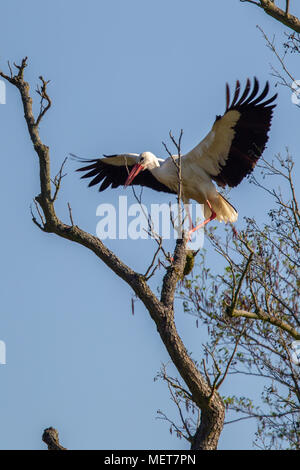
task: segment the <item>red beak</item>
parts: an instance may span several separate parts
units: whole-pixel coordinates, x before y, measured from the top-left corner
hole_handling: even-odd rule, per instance
[[[124,185],[125,188],[132,183],[133,179],[138,175],[143,168],[141,164],[137,163],[138,164],[135,164],[128,176],[128,177]]]

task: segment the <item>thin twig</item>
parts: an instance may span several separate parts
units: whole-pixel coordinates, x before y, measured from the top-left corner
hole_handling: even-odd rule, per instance
[[[72,214],[72,210],[69,202],[67,203],[69,211],[69,215],[72,227],[74,226],[74,223]]]

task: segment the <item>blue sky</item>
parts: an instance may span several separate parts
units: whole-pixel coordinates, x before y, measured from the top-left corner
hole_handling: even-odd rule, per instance
[[[140,302],[135,302],[135,316],[131,314],[132,291],[91,253],[81,247],[38,230],[31,220],[29,207],[39,188],[37,160],[27,133],[19,96],[14,88],[7,86],[7,105],[0,105],[1,129],[1,216],[2,220],[0,337],[7,345],[7,365],[0,365],[0,445],[2,449],[42,449],[41,435],[44,427],[55,426],[59,431],[64,446],[75,449],[180,449],[188,446],[169,434],[167,425],[156,418],[156,411],[161,408],[171,417],[176,417],[165,384],[152,381],[162,363],[169,360],[151,319]],[[41,74],[51,81],[49,88],[53,106],[41,125],[41,137],[50,146],[53,175],[69,151],[88,157],[121,152],[139,152],[150,150],[160,156],[165,155],[161,142],[167,140],[170,128],[176,133],[184,128],[183,151],[190,149],[207,133],[216,116],[225,110],[225,83],[257,76],[262,83],[268,78],[274,87],[275,81],[270,75],[270,62],[277,65],[255,25],[260,25],[271,38],[274,33],[279,44],[283,40],[284,28],[253,6],[234,0],[209,2],[169,0],[147,2],[143,0],[80,1],[22,2],[13,0],[1,5],[1,68],[5,69],[7,60],[19,62],[25,56],[29,57],[26,79],[31,83],[32,93]],[[103,202],[116,203],[122,189],[101,193],[87,188],[74,172],[74,163],[69,161],[56,209],[62,220],[67,218],[67,202],[71,203],[75,224],[95,234],[97,224],[96,207]],[[286,144],[295,158],[299,143],[299,110],[292,104],[289,89],[279,88],[279,99],[265,156],[271,160],[273,153],[284,152]],[[144,272],[151,259],[154,246],[150,240],[112,240],[107,243],[122,259],[136,270]],[[242,227],[242,215],[264,218],[269,202],[262,193],[245,181],[229,197],[241,214],[237,226]],[[195,319],[184,314],[179,303],[175,319],[188,349],[195,358],[201,357],[204,332],[195,328]],[[220,449],[250,448],[256,423],[243,422],[225,428],[220,441]],[[231,377],[223,386],[222,393],[257,393],[258,384]],[[144,203],[168,201],[170,197],[145,190]],[[155,288],[160,283],[162,272],[150,284]],[[216,264],[220,261],[211,253],[209,258]],[[300,5],[294,6],[294,13],[300,15]],[[297,70],[290,57],[291,71]]]

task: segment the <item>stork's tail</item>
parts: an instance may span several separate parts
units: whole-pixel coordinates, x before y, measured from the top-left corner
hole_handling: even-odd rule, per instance
[[[216,214],[216,219],[220,222],[235,222],[238,217],[238,213],[234,207],[219,193],[217,193],[217,198],[209,199],[210,205],[211,203],[212,208]],[[205,220],[211,216],[211,211],[207,204],[205,204],[204,212]]]

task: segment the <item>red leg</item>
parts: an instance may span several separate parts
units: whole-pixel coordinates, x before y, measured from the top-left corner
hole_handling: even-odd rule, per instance
[[[206,201],[211,211],[211,216],[203,222],[190,230],[189,233],[189,235],[194,232],[203,227],[209,222],[215,219],[216,218],[216,214],[213,210],[211,205],[209,201],[208,200]]]

